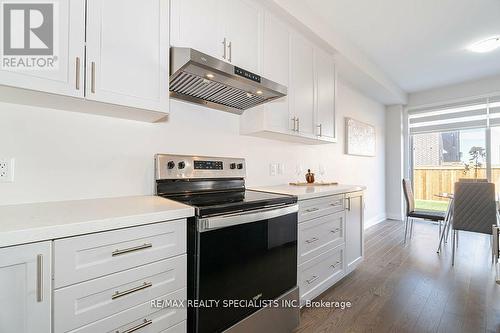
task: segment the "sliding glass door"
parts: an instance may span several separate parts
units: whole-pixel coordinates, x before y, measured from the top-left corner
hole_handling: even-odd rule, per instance
[[[489,179],[495,182],[500,190],[500,105],[498,105],[498,120],[494,115],[495,105],[489,98],[483,98],[464,103],[460,103],[410,110],[408,112],[410,140],[410,173],[412,177],[417,209],[445,211],[447,207],[448,201],[438,196],[443,193],[453,193],[455,182],[462,178],[475,179]],[[490,126],[498,121],[498,127]]]
[[[448,201],[437,196],[442,193],[453,193],[454,183],[463,178],[487,178],[486,140],[485,129],[468,129],[440,132],[414,134],[412,138],[412,152],[413,170],[412,174],[416,207],[417,209],[446,211]],[[498,139],[500,140],[500,127]]]

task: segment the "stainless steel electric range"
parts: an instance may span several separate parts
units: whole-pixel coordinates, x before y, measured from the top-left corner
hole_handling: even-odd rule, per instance
[[[190,205],[195,208],[195,217],[188,220],[188,299],[205,306],[188,307],[188,332],[289,332],[298,325],[299,318],[297,278],[297,197],[247,190],[245,186],[246,165],[244,159],[157,154],[155,158],[156,189],[157,195]]]

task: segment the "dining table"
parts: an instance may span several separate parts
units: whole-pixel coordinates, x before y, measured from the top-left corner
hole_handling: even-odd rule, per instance
[[[433,196],[443,199],[447,199],[449,202],[445,215],[445,219],[444,221],[443,228],[440,228],[440,232],[439,235],[440,239],[439,244],[437,251],[438,254],[441,251],[442,243],[446,243],[449,235],[449,231],[451,226],[453,215],[454,196],[453,193],[442,192],[437,194]]]

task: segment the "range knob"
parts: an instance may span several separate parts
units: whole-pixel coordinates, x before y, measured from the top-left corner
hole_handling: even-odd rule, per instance
[[[180,169],[184,169],[185,167],[185,163],[186,162],[182,161],[178,163],[178,168]]]
[[[167,164],[167,168],[169,169],[173,169],[175,167],[175,163],[173,161],[169,161]]]
[[[236,163],[231,163],[230,165],[230,169],[236,169]]]
[[[243,164],[242,163],[238,163],[237,165],[237,169],[243,169]]]

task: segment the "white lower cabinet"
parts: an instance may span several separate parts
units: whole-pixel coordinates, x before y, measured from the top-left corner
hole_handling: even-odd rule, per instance
[[[62,332],[91,323],[103,318],[128,309],[166,294],[185,287],[187,279],[186,273],[187,269],[186,254],[150,264],[63,288],[54,291],[54,332]]]
[[[163,259],[186,253],[186,220],[178,220],[163,223],[148,225],[62,239],[54,240],[54,287],[58,288],[68,285],[151,263]]]
[[[186,231],[186,219],[110,231],[63,239],[54,241],[54,282],[53,321],[54,333],[73,332],[83,333],[100,332],[130,332],[134,331],[147,332],[185,332],[186,309],[180,308],[157,308],[152,306],[151,300],[186,300],[187,276]]]
[[[51,333],[51,241],[43,242],[4,248],[0,248],[0,333]]]
[[[148,301],[126,310],[71,331],[71,333],[93,333],[100,332],[113,333],[120,332],[118,333],[131,332],[136,330],[142,333],[171,332],[185,332],[185,321],[187,318],[187,313],[185,308],[156,308],[151,306],[151,302]],[[158,297],[159,300],[187,300],[187,289],[184,288],[177,291]],[[169,328],[173,331],[168,330]]]
[[[358,266],[363,261],[363,192],[348,193],[333,195],[299,201],[298,232],[298,281],[301,304],[318,296]]]
[[[342,211],[337,213],[317,218],[300,224],[298,236],[299,257],[298,261],[299,265],[315,257],[323,252],[329,247],[343,244],[345,240],[344,237],[345,213]]]
[[[344,262],[344,246],[341,245],[327,251],[307,262],[299,266],[298,280],[299,282],[299,289],[301,301],[314,298],[322,292],[327,289],[340,279],[344,274],[345,267]]]
[[[363,196],[362,192],[354,192],[346,195],[346,217],[347,221],[346,228],[346,268],[348,273],[355,269],[358,264],[363,260],[364,252],[364,230],[363,211],[364,209]]]

